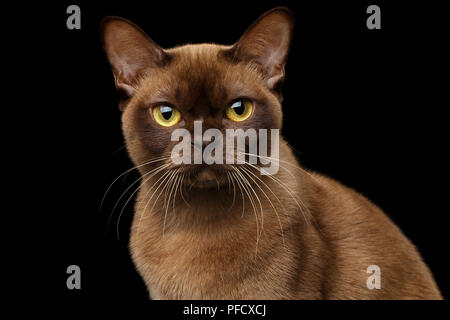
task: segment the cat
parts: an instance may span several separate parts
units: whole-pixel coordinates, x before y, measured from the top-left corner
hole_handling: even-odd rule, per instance
[[[328,177],[303,169],[287,143],[279,137],[279,169],[274,175],[263,175],[257,170],[263,164],[175,164],[170,153],[177,142],[170,139],[175,129],[185,129],[192,134],[195,121],[201,121],[204,130],[214,128],[223,132],[227,129],[280,129],[282,125],[282,95],[280,87],[285,75],[285,65],[293,33],[294,19],[290,9],[279,7],[268,11],[255,21],[234,45],[192,44],[163,49],[134,24],[121,17],[106,17],[101,24],[102,43],[114,75],[115,84],[120,94],[119,106],[122,111],[122,127],[129,155],[141,175],[140,186],[136,201],[129,246],[134,264],[145,282],[151,299],[443,299],[431,273],[414,246],[401,231],[381,210],[362,195]],[[378,270],[374,289],[370,269]]]

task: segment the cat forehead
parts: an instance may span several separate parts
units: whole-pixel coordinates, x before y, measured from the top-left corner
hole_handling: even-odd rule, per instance
[[[166,70],[168,75],[193,86],[203,83],[212,83],[218,80],[223,80],[225,71],[234,66],[231,62],[223,57],[222,52],[227,48],[224,46],[209,44],[198,44],[194,45],[186,45],[174,48],[167,51],[171,58]]]
[[[173,48],[165,51],[171,56],[170,62],[165,67],[149,71],[147,76],[141,87],[141,93],[154,100],[165,100],[177,102],[182,98],[185,105],[190,99],[192,102],[201,97],[222,102],[244,96],[260,95],[263,87],[262,79],[256,69],[246,64],[233,62],[222,54],[231,47],[221,45],[209,44],[192,44]]]
[[[217,44],[209,43],[204,43],[200,44],[189,44],[177,46],[170,49],[166,49],[166,52],[173,56],[177,57],[181,57],[192,61],[203,58],[213,58],[217,56],[221,51],[226,50],[230,48],[230,46],[221,45]]]
[[[243,63],[233,62],[229,57],[224,54],[230,47],[221,45],[211,44],[195,44],[191,45],[186,45],[174,48],[167,51],[172,58],[167,70],[180,79],[188,79],[192,84],[204,82],[210,83],[231,82],[239,82],[249,80],[253,80],[257,74],[248,69],[248,65]]]

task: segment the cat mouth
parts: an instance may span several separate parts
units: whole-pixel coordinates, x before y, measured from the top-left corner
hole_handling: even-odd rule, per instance
[[[186,177],[185,183],[191,187],[208,188],[215,187],[219,187],[227,182],[227,168],[223,165],[211,164],[213,165],[203,164],[198,164],[185,167],[182,171]]]

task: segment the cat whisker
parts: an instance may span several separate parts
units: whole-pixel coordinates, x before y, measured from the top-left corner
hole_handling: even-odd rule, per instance
[[[282,167],[280,164],[280,162],[290,164],[289,162],[281,160],[276,158],[249,153],[245,153],[238,151],[240,153],[244,155],[253,156],[257,158],[274,161],[274,162],[278,162],[279,167],[282,168]],[[296,179],[295,175],[289,170],[288,169],[284,167],[283,169],[294,179]],[[297,167],[295,167],[299,169],[301,168]],[[249,164],[248,162],[245,163]]]
[[[284,232],[280,218],[278,212],[270,198],[268,196],[260,186],[256,182],[252,177],[253,176],[256,178],[265,185],[268,189],[278,200],[281,205],[281,202],[278,197],[274,194],[270,187],[266,186],[268,185],[254,173],[247,169],[248,168],[243,167],[244,172],[245,172],[254,183],[261,191],[267,199],[271,205],[274,210],[277,217],[280,228],[281,235],[282,237],[283,245],[286,249],[285,243]]]
[[[280,205],[284,208],[284,206],[282,202],[279,198],[266,183],[265,183],[263,179],[262,179],[256,174],[250,170],[244,167],[242,168],[250,173],[262,183],[272,194],[277,200]],[[254,169],[259,170],[259,167],[256,166],[246,162],[244,165],[246,165]]]
[[[253,194],[258,202],[260,209],[261,223],[261,227],[259,237],[261,237],[263,231],[264,223],[264,212],[261,201],[260,200],[258,195],[254,189],[252,185],[244,175],[241,171],[241,167],[238,167],[238,174],[241,175],[241,176],[243,180],[247,185],[250,191],[252,191]]]
[[[168,200],[167,205],[165,199],[164,201],[165,211],[163,227],[163,232],[162,230],[163,237],[165,233],[166,220],[171,197],[174,189],[175,182],[175,178],[179,177],[178,176],[177,173],[178,173],[180,169],[176,170],[174,170],[169,180],[170,187],[168,195]]]
[[[139,217],[138,230],[139,230],[142,218],[147,209],[148,206],[153,197],[166,180],[171,172],[167,171],[168,172],[164,172],[162,176],[155,182],[153,186],[149,188],[149,189],[143,198],[147,198],[150,192],[153,190],[151,197],[147,200],[143,210],[141,212],[140,219]],[[151,207],[150,212],[152,211],[154,206],[162,193],[166,188],[167,184],[161,189],[161,191],[153,204],[152,209]],[[156,186],[154,190],[153,187]]]
[[[142,176],[141,176],[137,179],[124,191],[116,202],[109,216],[107,224],[105,229],[105,233],[106,233],[108,229],[112,219],[114,213],[117,207],[121,200],[128,191],[138,182],[144,178],[148,175],[152,173],[154,171],[151,171]],[[162,166],[158,166],[158,167],[154,169],[156,170]]]
[[[171,158],[167,156],[160,156],[162,157],[155,158],[149,161],[143,163],[139,165],[133,167],[127,170],[114,179],[107,189],[101,201],[99,210],[101,211],[104,202],[108,193],[114,184],[123,176],[127,174],[132,171],[144,166],[152,163],[167,160]]]
[[[232,181],[236,181],[236,184],[239,188],[241,194],[242,202],[242,212],[241,217],[243,217],[245,213],[245,199],[243,191],[241,185],[237,182],[235,177],[233,173],[234,172],[230,172],[230,179],[231,177]]]
[[[181,182],[180,193],[181,197],[185,204],[189,207],[191,207],[189,203],[188,203],[184,197],[183,191],[184,185],[184,180],[186,175],[184,172],[182,175]]]
[[[229,193],[231,193],[231,184],[233,188],[233,196],[232,205],[231,203],[229,210],[228,208],[229,212],[233,207],[235,203],[236,193],[236,189],[234,181],[230,176],[230,172],[228,171],[226,171],[228,181],[229,189]]]
[[[158,172],[170,166],[170,164],[163,164],[153,169],[141,176],[137,179],[129,186],[127,188],[121,195],[114,205],[112,212],[114,212],[121,200],[130,189],[136,184],[140,181],[142,180],[149,175],[155,172]],[[136,191],[131,194],[134,195],[134,194]]]
[[[106,156],[106,158],[108,158],[112,157],[119,152],[125,148],[126,148],[126,144],[123,144],[122,146],[117,149],[113,152]]]
[[[181,180],[182,176],[179,173],[180,170],[179,169],[177,174],[176,181],[176,185],[173,198],[172,205],[172,211],[175,211],[175,203],[178,190],[180,187]]]
[[[260,232],[259,231],[259,223],[256,210],[256,206],[251,195],[242,179],[237,173],[238,171],[235,167],[230,167],[232,168],[234,172],[232,173],[236,179],[236,182],[241,185],[242,189],[246,194],[253,208],[253,212],[254,212],[257,232],[256,239],[255,257],[256,259],[258,249]]]
[[[134,184],[138,181],[142,180],[142,179],[146,178],[140,186],[134,190],[134,191],[129,197],[123,206],[121,210],[118,218],[116,231],[118,239],[119,239],[119,226],[121,217],[124,210],[127,205],[131,200],[136,193],[141,189],[142,185],[149,181],[152,177],[169,166],[171,165],[169,164],[164,164],[152,170],[145,174],[133,183]],[[116,203],[116,206],[114,207],[112,213],[115,209],[120,200],[127,191],[128,190],[129,190],[131,186],[127,188],[127,190],[122,195]]]
[[[320,184],[322,184],[321,182],[308,172],[308,171],[301,167],[293,164],[287,161],[271,157],[258,155],[252,154],[248,154],[251,155],[269,160],[274,161],[285,164],[306,174],[316,182]],[[295,177],[290,171],[284,167],[285,170],[293,177]]]
[[[268,177],[277,183],[286,191],[287,191],[290,196],[294,201],[300,210],[303,216],[306,223],[310,225],[310,220],[308,219],[312,217],[312,216],[309,211],[309,210],[302,200],[296,197],[290,188],[285,185],[282,181],[277,178],[273,176],[269,175]],[[306,215],[305,213],[306,210]]]
[[[220,183],[216,176],[215,175],[215,179],[217,184],[217,191],[220,191]]]
[[[280,180],[272,175],[267,175],[267,176],[279,185],[286,191],[287,191],[290,196],[295,202],[303,216],[307,224],[310,224],[310,219],[314,219],[310,212],[308,208],[303,202],[301,199],[297,198],[291,190]],[[257,169],[261,169],[260,168],[252,164],[247,162],[246,164],[253,167]],[[264,156],[254,155],[256,154],[251,154],[249,155],[253,155],[257,157],[262,157]],[[280,169],[281,168],[288,171],[287,169],[280,165]],[[266,158],[268,157],[263,157]],[[306,215],[305,213],[306,210]]]

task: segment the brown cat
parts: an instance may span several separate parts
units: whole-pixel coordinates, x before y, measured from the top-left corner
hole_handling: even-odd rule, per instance
[[[279,85],[284,77],[284,68],[293,31],[293,16],[287,8],[276,8],[262,15],[234,45],[198,44],[162,49],[133,24],[123,18],[107,17],[102,24],[103,45],[113,71],[116,85],[121,94],[120,108],[123,112],[123,129],[129,154],[142,177],[136,204],[130,244],[133,259],[153,299],[442,299],[441,295],[429,270],[412,244],[383,212],[363,196],[331,179],[302,169],[287,144],[280,137],[278,171],[275,175],[263,175],[257,170],[263,164],[175,164],[170,154],[177,143],[170,138],[174,130],[183,128],[194,133],[194,121],[201,121],[204,129],[215,128],[223,132],[227,129],[280,129],[282,124],[281,96]]]

